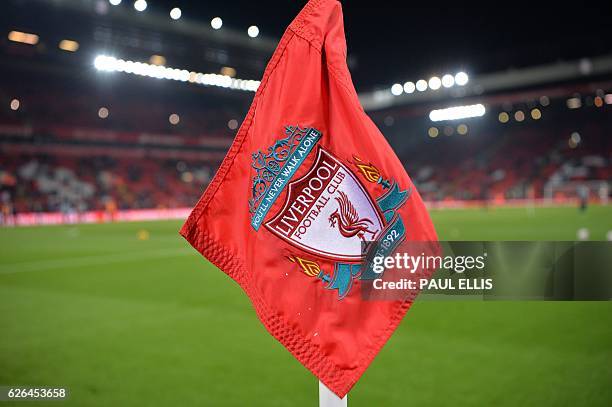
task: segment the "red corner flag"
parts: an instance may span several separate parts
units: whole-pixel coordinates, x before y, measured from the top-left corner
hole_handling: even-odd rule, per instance
[[[347,394],[391,335],[410,306],[412,300],[374,301],[364,299],[358,287],[372,274],[362,266],[361,241],[382,241],[389,254],[402,241],[436,241],[436,234],[422,201],[400,162],[382,135],[360,106],[346,63],[346,47],[341,6],[336,0],[310,0],[286,31],[271,59],[246,117],[218,172],[182,228],[181,233],[201,254],[236,281],[251,299],[259,318],[270,333],[340,398]]]

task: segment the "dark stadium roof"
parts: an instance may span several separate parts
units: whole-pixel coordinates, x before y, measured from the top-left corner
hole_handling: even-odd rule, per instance
[[[426,2],[382,2],[344,1],[344,9],[350,64],[356,86],[360,91],[420,77],[462,70],[474,75],[565,60],[602,55],[611,52],[611,42],[606,40],[608,27],[604,5],[587,7],[576,3],[566,7],[559,1],[553,6],[524,2],[494,2],[484,5],[466,7],[461,3],[446,7],[438,3],[428,6]],[[204,69],[216,69],[229,54],[228,64],[235,65],[246,79],[258,79],[274,44],[306,1],[254,1],[250,0],[218,1],[149,0],[146,12],[138,13],[133,10],[131,1],[125,0],[107,16],[86,16],[74,9],[97,0],[31,1],[13,0],[2,5],[8,9],[0,26],[4,29],[21,29],[44,34],[48,38],[74,37],[84,44],[100,30],[109,30],[115,35],[136,38],[143,44],[162,42],[183,66]],[[210,19],[216,15],[223,18],[225,32],[218,35],[201,35],[196,28],[210,31]],[[179,6],[184,14],[179,23],[190,26],[193,30],[177,30],[168,17],[169,9]],[[253,41],[246,36],[247,27],[254,24],[259,27],[261,35]],[[116,11],[122,11],[125,18],[111,18]],[[130,57],[137,59],[140,51],[134,48]]]
[[[612,43],[606,40],[609,35],[609,14],[603,2],[594,4],[556,2],[552,4],[533,2],[479,2],[471,5],[465,2],[454,2],[449,6],[442,2],[390,1],[353,1],[342,1],[345,18],[345,27],[353,76],[359,90],[422,76],[463,69],[473,74],[555,62],[559,60],[591,57],[608,53],[612,50]],[[245,30],[251,24],[258,25],[262,33],[277,37],[281,35],[286,26],[299,11],[306,1],[260,1],[242,0],[223,2],[189,2],[177,0],[150,1],[152,8],[167,10],[178,5],[186,16],[193,16],[207,23],[214,15],[222,15],[227,26]]]

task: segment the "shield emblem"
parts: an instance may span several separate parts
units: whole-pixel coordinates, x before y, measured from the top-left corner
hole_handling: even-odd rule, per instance
[[[379,236],[384,226],[381,214],[369,195],[357,178],[343,163],[321,147],[319,147],[316,159],[308,172],[302,177],[289,183],[286,200],[282,209],[271,219],[265,223],[266,228],[279,237],[309,253],[339,261],[358,261],[362,259],[361,242],[374,240]]]

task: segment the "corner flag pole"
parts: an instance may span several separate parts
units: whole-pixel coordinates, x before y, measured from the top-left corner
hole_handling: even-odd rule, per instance
[[[324,385],[320,380],[319,382],[319,407],[347,407],[347,394],[341,399]]]

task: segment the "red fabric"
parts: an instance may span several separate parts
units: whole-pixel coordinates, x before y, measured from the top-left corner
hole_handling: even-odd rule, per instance
[[[306,180],[321,148],[358,179],[356,184],[346,172],[342,184],[353,201],[360,199],[359,190],[365,190],[372,202],[391,190],[383,185],[385,180],[404,191],[412,189],[412,193],[394,213],[404,223],[406,240],[437,241],[432,224],[420,197],[398,159],[382,135],[360,106],[346,63],[346,47],[341,6],[336,0],[311,0],[287,29],[269,63],[249,111],[218,172],[181,230],[181,234],[205,257],[236,281],[250,298],[260,319],[270,333],[338,396],[343,397],[356,382],[393,332],[410,306],[412,301],[364,301],[359,291],[360,281],[355,277],[350,290],[344,297],[319,277],[337,275],[334,270],[342,264],[354,264],[360,261],[335,258],[316,254],[280,237],[264,224],[256,231],[251,224],[253,214],[249,210],[249,202],[254,196],[253,183],[257,173],[253,165],[254,153],[267,153],[270,146],[287,135],[286,125],[319,130],[321,138],[291,178],[292,183],[306,176]],[[349,239],[340,232],[341,218],[333,226],[327,212],[324,219],[316,218],[326,236],[333,236],[325,244],[325,249],[333,252]],[[289,194],[286,184],[264,219],[265,224],[282,211]],[[369,165],[380,173],[379,182],[374,182],[358,169],[357,163]],[[382,218],[382,210],[374,205],[378,215],[371,215],[372,220],[352,223],[376,231],[377,217]],[[298,257],[316,264],[312,275],[299,266]],[[336,190],[325,208],[340,208],[340,196]],[[304,182],[293,185],[296,190],[303,192]],[[309,231],[310,238],[320,240],[322,236]],[[360,235],[354,235],[351,242],[357,242]]]

